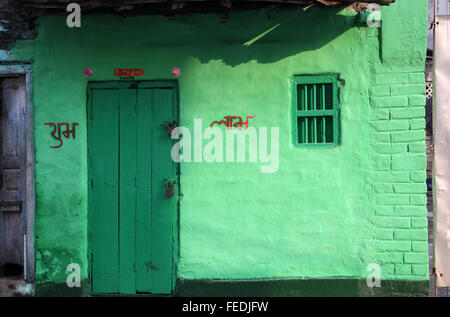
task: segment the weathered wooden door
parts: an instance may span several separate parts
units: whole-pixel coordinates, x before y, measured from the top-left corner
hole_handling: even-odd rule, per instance
[[[26,157],[25,124],[26,98],[25,77],[17,77],[15,78],[6,78],[0,81],[0,95],[1,99],[0,120],[0,237],[0,275],[22,275],[24,267],[24,241],[26,224],[25,199],[25,180],[26,174],[25,163]]]
[[[150,84],[127,83],[93,84],[89,87],[88,113],[89,121],[88,139],[89,165],[89,200],[91,247],[91,273],[93,293],[118,293],[133,294],[139,292],[161,294],[168,294],[172,292],[174,217],[176,213],[176,197],[166,197],[166,178],[176,179],[176,171],[171,156],[172,141],[163,123],[173,121],[176,115],[175,98],[175,91],[173,87],[154,87]]]

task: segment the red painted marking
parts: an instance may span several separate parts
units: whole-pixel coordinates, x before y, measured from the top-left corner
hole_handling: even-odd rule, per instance
[[[248,128],[249,119],[254,118],[253,116],[246,116],[246,121],[244,122],[242,122],[242,118],[237,116],[226,116],[223,118],[227,120],[215,121],[213,121],[210,126],[211,127],[213,127],[214,124],[219,124],[217,125],[226,124],[224,125],[228,128],[226,129],[231,129],[234,127],[240,129],[242,129],[242,126],[245,126],[247,130]],[[235,120],[235,119],[239,120],[233,124],[233,120]]]
[[[124,77],[143,76],[143,69],[121,69],[118,68],[114,69],[114,74],[115,76]]]
[[[49,122],[50,123],[44,123],[44,125],[48,125],[52,127],[53,127],[53,132],[52,130],[51,135],[55,140],[59,141],[59,145],[55,146],[50,146],[50,148],[59,148],[63,145],[63,141],[61,137],[61,133],[66,139],[70,139],[71,134],[73,138],[75,141],[75,127],[79,125],[78,123],[72,123],[72,128],[70,131],[70,124],[68,123],[57,123],[57,124]],[[66,129],[62,131],[60,126],[65,126]],[[57,137],[56,133],[58,133]]]

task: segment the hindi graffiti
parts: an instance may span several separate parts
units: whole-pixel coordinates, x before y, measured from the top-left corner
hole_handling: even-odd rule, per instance
[[[143,76],[143,69],[123,69],[115,68],[114,71],[114,76],[116,76],[120,77],[120,80],[134,80],[134,77],[137,76]]]
[[[255,118],[252,116],[246,116],[246,120],[247,121],[243,122],[241,117],[237,116],[225,116],[224,119],[226,120],[217,121],[213,121],[210,126],[211,128],[215,124],[221,125],[222,124],[226,124],[224,125],[228,128],[226,129],[231,129],[234,127],[242,130],[242,126],[245,126],[247,130],[248,128],[249,119]],[[233,123],[234,120],[237,120],[237,122]]]
[[[50,146],[50,148],[55,148],[53,149],[60,148],[63,144],[63,140],[61,136],[61,135],[67,139],[70,139],[71,135],[75,141],[75,127],[79,125],[78,123],[72,123],[72,127],[70,130],[70,125],[71,124],[62,122],[63,123],[57,123],[47,122],[49,123],[44,123],[44,125],[48,125],[52,127],[53,131],[52,130],[51,135],[55,140],[59,141],[59,144],[55,146]],[[61,129],[61,126],[65,127],[65,131]]]

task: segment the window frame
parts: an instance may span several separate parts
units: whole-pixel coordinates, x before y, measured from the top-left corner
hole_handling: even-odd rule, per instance
[[[317,75],[294,75],[292,79],[291,92],[292,100],[291,104],[292,110],[292,137],[294,146],[301,147],[332,147],[338,145],[340,139],[339,134],[340,130],[339,123],[339,91],[337,75],[325,74],[319,74]],[[325,116],[332,116],[333,120],[333,141],[328,143],[299,143],[298,136],[298,131],[299,127],[298,122],[298,117],[312,117]],[[332,109],[326,110],[298,110],[298,92],[297,85],[309,85],[311,84],[332,84]]]

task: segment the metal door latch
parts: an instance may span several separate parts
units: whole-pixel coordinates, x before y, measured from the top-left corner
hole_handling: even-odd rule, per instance
[[[171,121],[173,122],[166,121],[163,123],[163,127],[166,128],[169,136],[170,138],[172,135],[173,130],[177,127],[177,123],[178,124],[176,120]]]
[[[166,192],[166,197],[172,197],[174,196],[174,192],[176,181],[172,180],[169,178],[165,178],[166,184],[165,182]]]

